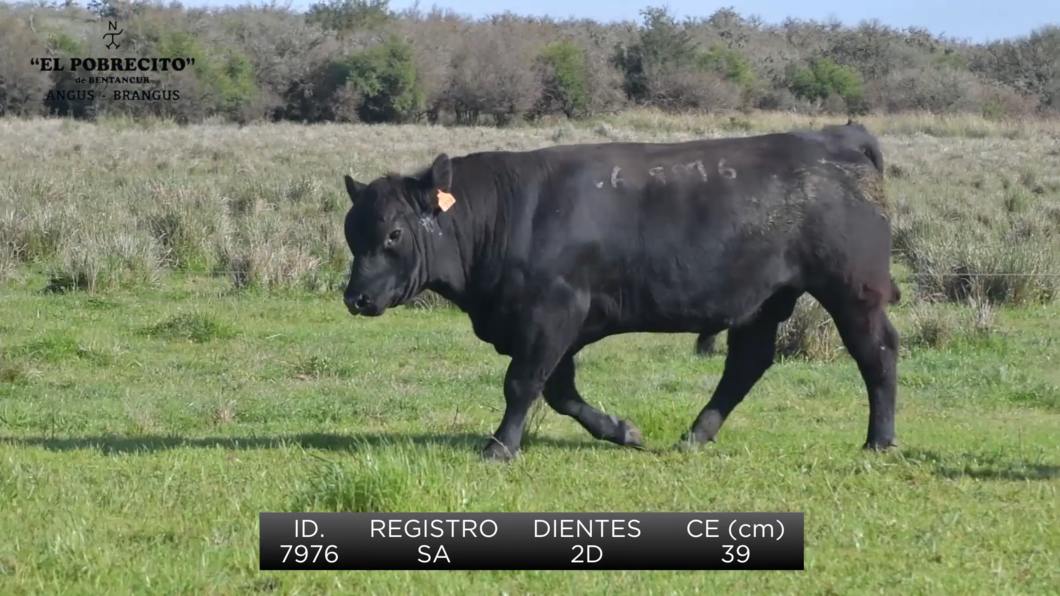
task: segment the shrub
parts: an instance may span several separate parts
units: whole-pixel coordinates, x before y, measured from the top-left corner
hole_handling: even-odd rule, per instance
[[[589,106],[588,75],[588,65],[586,53],[576,44],[568,40],[560,40],[547,46],[539,57],[539,67],[543,69],[542,82],[543,88],[541,112],[548,113],[556,111],[561,112],[569,118],[584,116]]]
[[[911,310],[911,332],[907,334],[902,343],[907,345],[925,347],[938,350],[945,349],[959,333],[960,321],[951,311],[931,306],[925,303],[921,303],[914,306]]]
[[[833,96],[841,98],[852,112],[863,111],[864,103],[862,78],[856,71],[848,67],[840,66],[829,58],[819,57],[811,60],[809,68],[800,68],[793,71],[790,78],[790,88],[796,96],[812,101],[823,101]]]
[[[1055,275],[1060,269],[1060,257],[1055,250],[1044,248],[1032,238],[1023,240],[1012,238],[967,239],[949,229],[939,230],[939,234],[910,239],[907,258],[915,273],[919,292],[927,298],[962,302],[975,298],[999,304],[1006,303],[1017,305],[1038,302],[1052,302],[1060,297],[1060,279]]]
[[[904,336],[903,345],[916,346],[939,350],[947,349],[955,340],[962,338],[969,339],[987,337],[995,332],[997,307],[988,301],[972,297],[956,309],[927,303],[917,303],[911,309],[911,329]]]
[[[907,68],[893,71],[883,78],[872,82],[867,86],[866,93],[868,103],[874,108],[893,113],[905,111],[958,112],[979,112],[982,108],[979,100],[981,84],[972,73],[951,68],[932,68]]]
[[[252,104],[262,116],[300,120],[316,120],[317,110],[323,106],[329,107],[334,98],[322,98],[313,94],[318,79],[313,78],[342,50],[333,35],[314,25],[308,25],[297,15],[275,9],[232,9],[224,13],[223,22],[233,45],[250,60],[258,90],[257,100]],[[349,110],[336,109],[348,117]]]
[[[664,69],[659,72],[649,69],[646,79],[651,84],[649,97],[651,104],[665,110],[676,111],[696,110],[724,112],[738,107],[741,102],[741,92],[736,86],[711,72],[697,69],[668,70]]]
[[[1060,111],[1060,62],[1055,57],[1060,54],[1060,26],[1045,26],[1024,37],[994,42],[976,49],[970,64],[972,71],[987,78],[1001,83],[1017,92],[1035,97],[1044,109],[1055,112]]]
[[[612,62],[624,75],[623,87],[630,100],[643,101],[649,99],[652,94],[652,79],[665,79],[674,72],[686,69],[694,65],[696,59],[697,47],[689,32],[678,24],[666,8],[648,8],[640,11],[643,19],[637,42],[626,48],[618,48]]]
[[[699,55],[697,59],[699,67],[716,73],[726,80],[742,88],[748,88],[755,84],[757,76],[749,62],[739,51],[717,45],[713,45],[707,50]]]
[[[497,125],[507,125],[528,112],[538,103],[543,88],[539,71],[533,68],[533,55],[512,29],[512,23],[497,23],[478,35],[465,35],[452,55],[444,104],[446,108],[455,114],[458,124],[474,124],[484,115],[491,116]]]
[[[165,33],[161,38],[155,51],[159,57],[178,58],[195,58],[193,70],[199,84],[198,101],[206,105],[209,112],[219,112],[231,115],[235,113],[239,108],[253,100],[257,92],[252,66],[246,56],[237,51],[230,50],[217,54],[208,53],[199,40],[182,31]]]
[[[779,327],[776,352],[778,359],[795,359],[829,361],[834,359],[839,354],[842,345],[833,321],[825,309],[809,295],[804,295],[799,298],[792,316]]]
[[[304,221],[293,224],[281,214],[266,206],[263,200],[258,199],[239,220],[234,227],[233,234],[221,237],[217,246],[217,270],[228,275],[235,289],[273,289],[288,288],[299,285],[316,285],[323,260],[314,255],[305,237],[316,230],[307,229]]]
[[[333,62],[329,78],[336,92],[348,85],[353,88],[343,91],[360,97],[361,101],[358,111],[359,119],[369,123],[394,122],[406,121],[418,113],[424,106],[425,96],[419,84],[419,77],[413,58],[412,47],[395,36],[391,36],[385,43],[363,51],[352,53]]]
[[[893,70],[903,65],[909,64],[916,52],[910,52],[909,43],[901,43],[902,33],[894,28],[872,21],[862,23],[855,27],[840,29],[825,37],[827,49],[823,54],[835,64],[839,64],[868,81],[884,78]],[[927,42],[921,52],[931,52],[931,40],[924,39],[913,31],[906,39],[914,43]]]
[[[70,116],[79,118],[88,117],[94,114],[96,101],[90,97],[87,91],[101,92],[98,85],[76,84],[77,74],[69,70],[51,72],[52,86],[44,99],[44,106],[51,113],[63,116]],[[61,32],[51,35],[48,45],[53,54],[66,64],[73,57],[81,57],[87,54],[85,45],[68,34]]]
[[[323,2],[312,3],[306,12],[305,19],[306,23],[319,26],[324,29],[344,33],[349,33],[360,30],[369,30],[382,28],[390,21],[389,0],[327,0]]]
[[[142,234],[114,231],[96,233],[82,230],[70,237],[62,246],[54,261],[48,267],[49,282],[46,289],[51,292],[85,291],[91,294],[99,291],[130,286],[155,286],[160,280],[163,266],[156,243]]]
[[[40,113],[45,95],[51,84],[49,73],[41,71],[30,66],[30,59],[47,56],[47,51],[34,32],[19,19],[9,16],[0,15],[0,115],[34,115]]]

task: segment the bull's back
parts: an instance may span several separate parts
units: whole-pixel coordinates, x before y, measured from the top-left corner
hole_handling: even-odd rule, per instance
[[[766,294],[801,275],[802,256],[813,252],[823,214],[839,210],[872,162],[858,152],[851,156],[828,154],[821,144],[789,135],[764,136],[673,144],[612,144],[555,150],[553,174],[538,192],[533,253],[552,256],[541,264],[560,274],[559,266],[591,288],[596,301],[641,317],[650,312],[662,329],[668,316],[677,319],[698,308],[709,318],[727,319],[740,316]]]
[[[538,228],[545,242],[601,243],[606,253],[632,262],[645,258],[663,258],[693,250],[715,249],[732,239],[752,239],[791,234],[812,200],[828,200],[815,195],[810,178],[828,176],[812,151],[813,144],[788,135],[769,136],[669,144],[615,144],[578,147],[578,151],[556,151],[554,174],[538,195]]]

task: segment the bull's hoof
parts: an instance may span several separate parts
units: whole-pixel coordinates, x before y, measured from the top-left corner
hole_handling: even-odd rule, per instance
[[[705,447],[709,444],[714,442],[713,438],[700,438],[696,432],[687,432],[682,435],[680,439],[673,447],[673,451],[688,452],[697,451]]]
[[[897,447],[897,442],[893,439],[888,440],[878,441],[871,440],[867,441],[863,444],[863,450],[877,452],[883,452],[891,449]]]
[[[637,449],[645,450],[643,435],[639,428],[630,422],[622,419],[619,423],[619,427],[621,434],[621,441],[620,445]]]
[[[497,440],[491,439],[490,441],[481,452],[480,456],[483,460],[503,463],[507,463],[511,461],[515,458],[515,454]]]

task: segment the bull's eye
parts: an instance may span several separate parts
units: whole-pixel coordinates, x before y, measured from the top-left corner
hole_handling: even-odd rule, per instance
[[[401,234],[401,229],[393,229],[389,234],[386,241],[386,245],[388,246],[392,244],[398,240]]]

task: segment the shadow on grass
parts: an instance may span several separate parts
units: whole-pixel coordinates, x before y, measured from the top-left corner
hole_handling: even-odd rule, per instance
[[[325,433],[314,433],[261,437],[216,437],[190,438],[177,435],[161,436],[105,436],[74,438],[48,438],[42,437],[0,438],[0,443],[25,447],[41,447],[47,450],[59,452],[92,449],[98,450],[104,454],[131,453],[150,453],[182,448],[223,449],[233,450],[278,449],[297,447],[322,450],[355,452],[370,448],[393,446],[422,446],[433,445],[477,452],[486,445],[488,436],[468,433],[440,434],[366,433],[349,435]],[[539,446],[572,449],[594,449],[602,447],[619,447],[602,441],[574,441],[536,436],[523,438],[523,449]]]
[[[1032,463],[1020,460],[1007,459],[996,455],[977,453],[968,453],[944,455],[931,450],[902,450],[902,458],[908,461],[925,465],[930,467],[933,475],[947,479],[970,478],[981,480],[1012,481],[1030,481],[1047,480],[1060,477],[1060,466]]]

